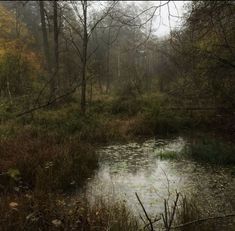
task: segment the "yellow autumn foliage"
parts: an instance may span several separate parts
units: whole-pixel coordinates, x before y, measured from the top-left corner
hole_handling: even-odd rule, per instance
[[[19,54],[23,58],[27,60],[32,66],[38,70],[39,70],[40,66],[40,58],[36,53],[31,50],[30,51],[30,47],[35,41],[34,37],[31,34],[24,23],[18,20],[14,13],[10,11],[0,4],[0,60],[5,55],[8,53]]]

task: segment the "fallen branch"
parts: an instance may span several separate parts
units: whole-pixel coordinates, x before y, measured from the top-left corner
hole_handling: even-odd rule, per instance
[[[79,84],[70,91],[51,100],[44,104],[40,105],[36,107],[34,107],[30,109],[20,113],[15,116],[18,117],[31,113],[35,111],[49,106],[61,100],[67,96],[68,96],[74,93],[76,90],[81,84]]]
[[[235,214],[228,214],[226,215],[213,217],[203,218],[196,220],[195,220],[182,224],[172,227],[172,229],[176,229],[192,225],[192,224],[196,224],[202,222],[204,222],[209,220],[220,219],[231,217],[235,217]]]

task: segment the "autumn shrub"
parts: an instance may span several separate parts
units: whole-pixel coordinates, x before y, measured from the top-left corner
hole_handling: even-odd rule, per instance
[[[1,57],[0,58],[0,80],[1,92],[5,95],[3,96],[7,96],[10,98],[15,96],[24,94],[29,93],[31,86],[32,81],[31,80],[31,74],[32,70],[30,62],[28,62],[20,53],[13,51],[15,52],[7,52]]]
[[[141,111],[142,108],[139,106],[141,106],[139,100],[140,99],[134,98],[130,98],[132,99],[121,97],[113,101],[111,109],[111,113],[114,114],[118,115],[122,114],[123,115],[132,116],[136,114]]]
[[[52,137],[45,135],[45,137],[32,137],[31,135],[21,134],[21,136],[0,141],[0,153],[1,159],[0,164],[1,176],[2,182],[1,180],[2,187],[9,190],[16,187],[18,190],[22,190],[35,188],[38,190],[46,190],[44,191],[59,190],[64,191],[80,185],[86,178],[90,176],[93,171],[97,166],[97,157],[92,147],[87,144],[80,144],[75,140],[64,140],[64,142],[59,141]]]

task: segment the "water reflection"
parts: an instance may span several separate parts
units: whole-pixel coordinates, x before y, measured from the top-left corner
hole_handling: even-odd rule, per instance
[[[235,202],[234,192],[235,186],[235,181],[229,169],[211,167],[188,161],[162,160],[158,157],[158,153],[171,151],[180,152],[187,144],[186,140],[179,136],[177,139],[157,139],[159,140],[151,139],[141,143],[118,144],[105,147],[99,150],[100,156],[100,166],[94,178],[89,181],[87,188],[88,195],[93,196],[100,195],[110,197],[110,195],[116,199],[120,199],[126,201],[128,205],[135,212],[139,212],[140,208],[135,197],[135,192],[137,192],[145,205],[149,213],[155,215],[163,211],[163,199],[175,193],[176,190],[190,196],[194,195],[200,199],[198,203],[205,207],[207,205],[206,210],[211,214],[215,212],[220,213],[230,212],[234,208]]]

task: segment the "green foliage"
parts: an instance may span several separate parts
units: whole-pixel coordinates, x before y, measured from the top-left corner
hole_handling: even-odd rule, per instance
[[[5,122],[5,121],[10,119],[11,117],[12,119],[12,109],[13,109],[12,105],[9,100],[5,99],[1,99],[0,102],[0,116],[1,120],[0,122]]]
[[[155,106],[153,109],[146,114],[146,121],[148,121],[149,125],[149,127],[153,130],[155,134],[168,134],[177,133],[185,129],[190,129],[192,121],[187,117],[169,110],[167,111],[163,111],[158,107]]]
[[[16,181],[18,181],[20,178],[20,171],[18,169],[14,169],[10,168],[9,170],[8,168],[7,175],[9,176]]]
[[[31,73],[32,71],[29,62],[23,57],[19,54],[11,52],[9,52],[5,54],[0,58],[0,83],[1,87],[0,89],[3,96],[11,97],[19,95],[22,95],[30,92],[32,82],[31,77]]]
[[[160,158],[161,159],[180,159],[180,154],[182,154],[175,151],[163,151],[158,154],[158,155]]]
[[[121,97],[117,99],[112,103],[111,112],[112,114],[117,115],[124,115],[131,116],[135,115],[142,110],[141,105],[141,100],[136,98],[127,98]]]
[[[230,143],[226,143],[215,139],[209,139],[203,138],[205,139],[200,139],[190,144],[188,152],[188,155],[192,158],[197,161],[214,164],[221,165],[235,165],[235,147],[234,145]]]

